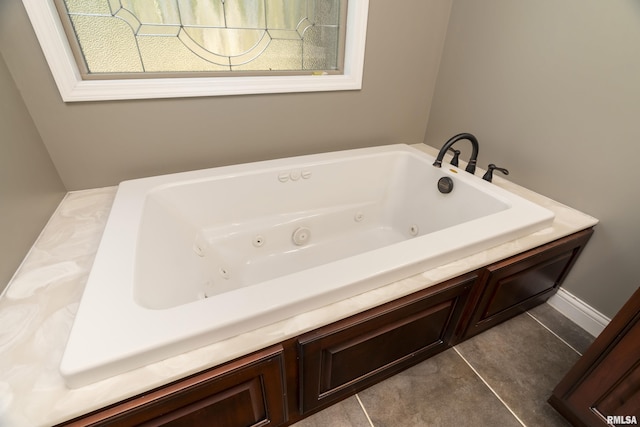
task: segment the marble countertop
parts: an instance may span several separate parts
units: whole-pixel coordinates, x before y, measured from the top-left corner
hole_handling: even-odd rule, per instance
[[[494,183],[553,211],[556,217],[552,226],[527,236],[340,302],[174,357],[77,389],[67,389],[58,368],[74,318],[117,188],[113,187],[72,192],[68,193],[55,212],[0,298],[0,427],[21,427],[50,426],[103,407],[199,371],[206,369],[373,307],[595,225],[598,221],[594,218],[510,182],[500,177],[494,177]],[[420,149],[435,155],[435,149],[419,144]]]

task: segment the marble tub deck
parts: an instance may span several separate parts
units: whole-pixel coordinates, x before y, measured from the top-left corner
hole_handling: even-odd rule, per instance
[[[67,389],[58,368],[81,296],[116,192],[116,187],[71,192],[65,197],[0,298],[0,427],[25,427],[48,426],[67,420],[273,344],[400,297],[575,232],[596,225],[596,219],[496,176],[493,183],[554,211],[556,217],[552,226],[530,235],[354,297],[268,326],[77,389]],[[420,146],[433,155],[434,148]]]

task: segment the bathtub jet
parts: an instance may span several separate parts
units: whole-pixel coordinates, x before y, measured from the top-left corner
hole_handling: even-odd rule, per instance
[[[545,228],[554,220],[552,212],[455,167],[433,168],[434,157],[407,145],[392,145],[251,163],[121,182],[78,310],[60,368],[68,387],[75,388],[316,309],[456,260]],[[438,190],[438,181],[445,176],[456,188],[447,194]]]

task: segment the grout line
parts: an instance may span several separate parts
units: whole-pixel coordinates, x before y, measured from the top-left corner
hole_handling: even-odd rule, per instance
[[[463,355],[462,355],[455,345],[453,349],[463,360],[472,370],[476,375],[490,390],[497,398],[507,409],[516,419],[523,427],[527,427],[526,425],[498,394],[479,373]]]
[[[540,320],[533,315],[528,311],[525,312],[534,320],[547,330],[558,339],[562,342],[579,355],[582,356],[582,353],[575,348],[565,340],[552,330],[548,327]]]
[[[367,412],[367,411],[362,402],[360,399],[358,394],[355,395],[355,396],[363,411],[371,427],[375,427]]]

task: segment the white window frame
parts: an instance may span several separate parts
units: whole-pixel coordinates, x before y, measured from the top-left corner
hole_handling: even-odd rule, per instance
[[[52,0],[22,0],[64,102],[136,99],[233,95],[324,91],[361,90],[362,85],[369,0],[348,0],[347,13],[344,70],[343,74],[284,76],[247,76],[191,77],[96,80],[83,80],[77,65],[55,6]]]

